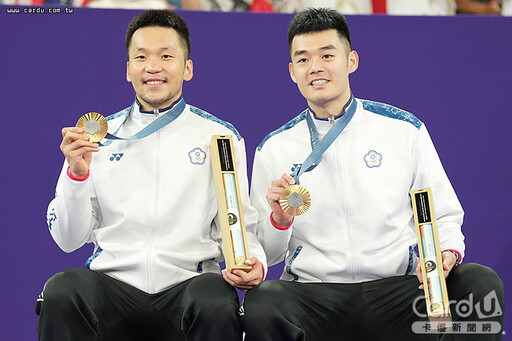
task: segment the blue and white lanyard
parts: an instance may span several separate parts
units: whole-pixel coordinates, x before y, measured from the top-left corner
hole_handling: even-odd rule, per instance
[[[301,175],[314,169],[322,160],[322,155],[341,133],[349,123],[356,111],[357,103],[353,95],[351,97],[344,109],[344,114],[336,122],[320,142],[317,131],[311,115],[311,111],[310,108],[306,115],[306,119],[310,135],[312,151],[305,161],[293,171],[291,175],[295,180],[296,184],[300,184],[299,179]]]
[[[176,102],[171,107],[168,113],[160,116],[141,130],[135,134],[129,137],[124,138],[116,136],[120,129],[126,122],[128,118],[129,114],[133,109],[135,102],[128,110],[125,119],[121,125],[117,129],[113,134],[107,133],[106,138],[105,136],[106,141],[104,143],[100,143],[100,146],[107,146],[111,144],[113,140],[135,140],[144,138],[152,134],[170,123],[176,119],[182,112],[185,108],[186,104],[182,97]]]

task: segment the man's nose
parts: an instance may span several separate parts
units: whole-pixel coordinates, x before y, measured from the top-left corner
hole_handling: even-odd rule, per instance
[[[151,58],[148,61],[147,65],[145,67],[145,71],[152,73],[162,71],[162,67],[159,59]]]
[[[310,71],[311,73],[315,73],[321,71],[323,71],[323,65],[320,59],[318,58],[312,58],[310,66]]]

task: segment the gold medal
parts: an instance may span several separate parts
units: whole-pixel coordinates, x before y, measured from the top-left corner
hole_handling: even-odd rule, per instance
[[[91,112],[83,115],[77,122],[76,127],[84,129],[84,134],[90,137],[90,142],[98,142],[102,140],[107,135],[108,129],[108,124],[105,118],[100,114],[95,112]]]
[[[281,207],[285,213],[295,216],[301,215],[309,209],[311,205],[311,197],[309,193],[303,186],[297,185],[290,185],[284,189],[280,196],[279,202]]]

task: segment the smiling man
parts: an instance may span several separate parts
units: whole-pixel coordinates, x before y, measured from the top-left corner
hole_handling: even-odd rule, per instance
[[[151,26],[138,29],[134,32],[127,32],[133,34],[131,40],[127,41],[128,60],[127,65],[127,80],[131,82],[143,110],[162,109],[169,106],[181,96],[183,81],[191,81],[193,74],[193,65],[190,59],[189,42],[181,38],[176,30],[157,26]]]
[[[280,280],[264,282],[245,295],[243,324],[247,341],[262,340],[398,340],[437,339],[438,335],[418,335],[411,329],[414,322],[425,321],[425,304],[419,282],[418,261],[414,251],[417,241],[409,191],[431,186],[433,192],[444,268],[450,299],[456,302],[472,299],[476,304],[489,294],[497,298],[498,304],[504,307],[503,284],[493,270],[476,264],[460,264],[464,255],[464,237],[461,231],[463,210],[446,175],[424,124],[412,114],[389,105],[355,98],[351,92],[349,77],[359,66],[359,56],[352,48],[347,22],[339,12],[325,9],[308,9],[294,17],[289,25],[288,38],[291,61],[289,67],[290,75],[307,102],[308,108],[279,129],[269,134],[259,145],[255,154],[251,192],[251,201],[260,213],[256,233],[264,248],[270,265],[276,264],[285,259],[285,267]],[[473,308],[471,314],[457,315],[457,311],[452,310],[454,320],[481,322]],[[490,335],[449,335],[474,340],[501,339],[502,333]],[[503,314],[482,320],[503,323]],[[309,193],[302,188],[288,187],[299,182]],[[305,210],[305,214],[295,217],[291,215]]]
[[[128,57],[126,78],[133,86],[137,98],[131,106],[107,118],[110,135],[98,144],[91,141],[81,128],[69,127],[63,128],[61,148],[66,160],[57,185],[56,196],[48,207],[48,227],[56,243],[66,252],[72,252],[86,243],[94,243],[95,250],[83,269],[70,269],[55,275],[48,280],[35,308],[39,315],[38,330],[40,340],[240,340],[242,335],[239,321],[237,288],[247,290],[261,282],[264,275],[265,255],[253,232],[257,218],[257,211],[249,205],[244,141],[232,125],[186,103],[182,96],[183,82],[192,80],[193,64],[190,58],[190,35],[186,23],[175,13],[164,10],[151,10],[136,16],[129,25],[126,36],[126,48]],[[212,135],[233,135],[250,253],[255,256],[245,262],[252,267],[249,272],[220,272],[219,262],[223,260],[214,184],[208,150]]]

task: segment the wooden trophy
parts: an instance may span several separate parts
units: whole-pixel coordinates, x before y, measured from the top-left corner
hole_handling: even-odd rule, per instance
[[[219,218],[222,237],[223,251],[225,259],[226,268],[229,270],[240,269],[246,271],[250,271],[252,267],[244,263],[249,256],[245,223],[243,212],[236,166],[232,136],[230,135],[223,136],[219,135],[213,135],[211,141],[210,146],[210,150],[214,182],[215,184]]]
[[[411,191],[411,195],[418,241],[418,248],[420,259],[426,303],[427,314],[431,323],[434,323],[435,328],[447,327],[451,326],[451,316],[445,278],[443,272],[442,260],[435,214],[431,188]]]

